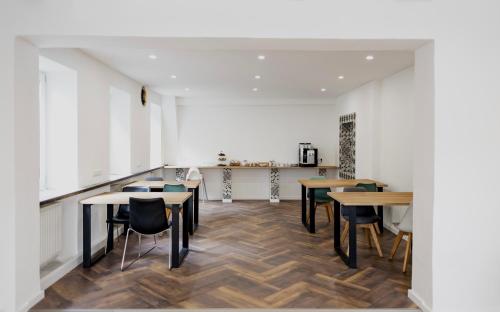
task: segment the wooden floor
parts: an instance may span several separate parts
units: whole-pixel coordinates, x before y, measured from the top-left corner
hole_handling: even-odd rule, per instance
[[[124,239],[120,239],[118,246],[113,252],[89,269],[77,268],[46,290],[44,300],[37,305],[35,309],[74,308],[237,308],[416,308],[407,297],[407,291],[410,286],[411,275],[401,273],[403,247],[392,262],[386,259],[395,235],[386,231],[381,238],[385,258],[379,258],[375,249],[369,249],[362,231],[358,238],[358,269],[350,269],[334,254],[331,236],[331,226],[327,224],[325,211],[321,207],[317,213],[317,234],[309,234],[301,224],[299,201],[285,201],[278,204],[271,204],[265,201],[237,201],[231,204],[208,202],[200,207],[200,226],[190,242],[192,249],[181,268],[169,271],[167,261],[168,239],[165,235],[161,241],[162,249],[155,249],[124,272],[119,270]],[[135,256],[137,251],[137,240],[135,236],[129,243],[130,249],[129,260]],[[153,244],[152,239],[143,239],[143,249]]]

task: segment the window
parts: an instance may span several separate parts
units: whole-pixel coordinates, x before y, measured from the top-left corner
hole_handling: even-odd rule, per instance
[[[160,105],[151,102],[150,107],[150,167],[152,168],[161,166],[163,162],[162,161],[162,110]]]
[[[75,189],[78,185],[78,179],[77,144],[78,140],[77,97],[77,72],[45,57],[39,57],[39,73],[40,139],[40,191],[62,191]]]
[[[110,175],[118,176],[131,174],[131,145],[130,141],[131,133],[131,118],[130,107],[131,97],[129,93],[114,87],[110,87],[110,157],[109,161],[110,167]]]

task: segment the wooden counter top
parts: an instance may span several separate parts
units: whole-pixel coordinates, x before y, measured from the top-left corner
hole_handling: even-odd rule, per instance
[[[181,205],[192,196],[192,192],[125,192],[107,192],[87,198],[80,201],[81,204],[88,204],[92,205],[97,204],[129,204],[130,197],[143,199],[162,198],[166,204],[175,205]]]
[[[313,167],[288,166],[272,166],[274,167],[268,166],[263,167],[255,166],[254,167],[248,166],[221,166],[213,165],[191,166],[184,166],[176,165],[174,166],[164,166],[165,169],[183,169],[187,168],[194,167],[201,169],[305,169],[309,168],[314,169],[334,169],[339,168],[335,165],[321,165]]]

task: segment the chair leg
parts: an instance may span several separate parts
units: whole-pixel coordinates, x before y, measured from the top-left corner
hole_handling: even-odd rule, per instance
[[[412,238],[412,233],[408,233],[408,236],[406,245],[406,249],[404,258],[403,269],[403,273],[405,273],[407,269],[408,260],[411,252]]]
[[[378,235],[382,234],[381,233],[378,223],[373,224],[375,225],[375,229]]]
[[[370,232],[369,228],[365,227],[364,229],[365,235],[365,237],[367,241],[369,248],[372,248],[372,244],[370,236]]]
[[[375,227],[372,223],[369,227],[370,230],[372,235],[373,240],[379,256],[382,257],[383,257],[383,255],[379,242],[375,228]]]
[[[204,191],[205,198],[208,202],[209,198],[208,200],[208,195],[205,182],[203,177],[202,179],[202,183]],[[204,199],[203,202],[204,204]]]
[[[124,244],[124,249],[122,259],[121,267],[121,271],[123,271],[125,256],[126,256],[126,252],[128,243],[128,239],[130,231],[130,227],[127,231],[125,245]]]
[[[348,234],[349,230],[349,222],[346,221],[344,225],[344,228],[342,232],[341,239],[341,244],[344,244]]]
[[[139,239],[139,246],[138,257],[142,256],[141,255],[141,241],[142,235],[138,233],[137,232]]]
[[[404,234],[402,231],[399,231],[394,241],[393,245],[389,259],[392,260],[400,244]]]
[[[333,218],[332,208],[330,204],[328,203],[324,204],[324,205],[328,219],[328,222],[331,223]]]

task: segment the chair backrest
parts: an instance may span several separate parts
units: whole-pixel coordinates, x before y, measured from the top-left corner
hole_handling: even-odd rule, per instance
[[[316,188],[318,189],[314,189],[315,200],[318,201],[329,201],[333,200],[326,194],[332,190],[329,188]],[[324,176],[314,176],[309,179],[311,180],[324,180],[327,178]]]
[[[149,192],[149,188],[148,187],[136,186],[126,186],[122,188],[122,192]],[[128,218],[129,216],[129,205],[127,204],[120,204],[119,207],[117,214],[120,217],[124,218]]]
[[[182,184],[165,184],[163,188],[163,192],[185,192],[187,191],[185,186]]]
[[[398,225],[399,230],[406,232],[412,232],[413,224],[413,203],[411,203],[407,209],[401,221]]]
[[[356,206],[356,215],[361,217],[366,216],[372,216],[376,214],[374,209],[373,206]],[[344,188],[344,192],[364,192],[368,191],[363,187],[357,186],[355,187],[348,187]],[[343,215],[347,215],[347,211],[342,206],[342,213]]]
[[[165,203],[162,198],[144,199],[135,198],[131,197],[129,201],[130,207],[130,218],[129,224],[132,229],[142,234],[156,234],[168,229],[168,221],[165,207]]]
[[[162,177],[150,176],[148,177],[147,178],[146,176],[145,181],[163,181],[163,178]]]
[[[377,187],[376,183],[359,183],[355,186],[357,187],[361,187],[365,189],[365,192],[377,192]]]
[[[199,169],[196,167],[191,167],[188,172],[186,178],[188,180],[201,180],[202,176]]]

